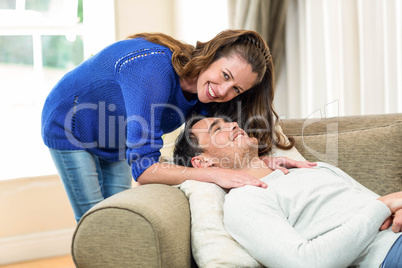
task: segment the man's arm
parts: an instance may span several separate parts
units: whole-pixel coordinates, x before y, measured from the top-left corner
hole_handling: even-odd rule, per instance
[[[400,191],[376,198],[385,204],[391,211],[392,215],[386,219],[380,228],[382,231],[387,229],[392,226],[392,231],[396,233],[402,231],[402,191]],[[330,170],[336,173],[354,185],[366,192],[370,194],[377,195],[373,192],[354,180],[347,174],[339,168],[326,164],[323,165],[327,166],[331,166]]]
[[[266,189],[264,194],[249,187],[254,192],[248,192],[246,196],[232,192],[226,197],[224,213],[225,226],[230,234],[258,261],[267,267],[348,267],[373,240],[383,222],[390,214],[389,209],[382,203],[377,200],[371,202],[362,210],[351,219],[340,226],[314,239],[308,240],[301,236],[288,222],[274,195],[266,195],[270,190]]]

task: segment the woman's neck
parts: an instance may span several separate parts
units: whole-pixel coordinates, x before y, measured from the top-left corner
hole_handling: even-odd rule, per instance
[[[197,85],[197,77],[193,78],[181,78],[179,79],[181,88],[183,92],[183,93],[188,94],[196,94],[197,92],[196,83]]]

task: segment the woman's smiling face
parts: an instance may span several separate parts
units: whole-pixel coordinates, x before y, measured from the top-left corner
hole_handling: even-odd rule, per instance
[[[213,63],[199,74],[197,81],[197,92],[198,98],[202,103],[215,102],[227,102],[248,90],[255,84],[257,77],[257,73],[252,72],[252,68],[250,64],[246,62],[243,58],[235,54],[229,57],[223,57]]]

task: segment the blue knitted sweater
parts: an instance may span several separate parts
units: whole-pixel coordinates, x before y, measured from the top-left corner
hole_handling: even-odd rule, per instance
[[[131,166],[133,176],[136,180],[146,168],[158,161],[163,144],[162,135],[176,129],[184,122],[185,118],[190,111],[196,109],[205,111],[206,106],[200,103],[196,98],[189,101],[184,97],[179,81],[179,77],[174,71],[171,61],[172,52],[167,48],[147,41],[141,38],[118,41],[107,47],[65,75],[55,86],[47,98],[42,113],[42,136],[45,144],[50,148],[66,150],[86,150],[108,161],[115,161],[126,159]]]

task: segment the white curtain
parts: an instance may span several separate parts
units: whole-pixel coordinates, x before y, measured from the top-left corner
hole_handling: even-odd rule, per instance
[[[357,115],[391,113],[402,113],[402,0],[333,0],[329,1],[315,0],[290,0],[287,12],[285,51],[285,59],[282,63],[280,75],[278,79],[275,98],[275,107],[279,114],[284,118],[328,117],[342,115]]]

